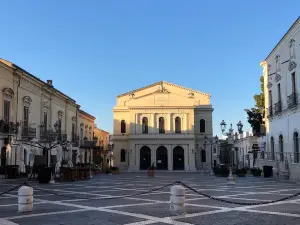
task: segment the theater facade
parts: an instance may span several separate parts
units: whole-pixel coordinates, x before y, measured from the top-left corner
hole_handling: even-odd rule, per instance
[[[210,140],[212,137],[212,115],[213,109],[210,103],[210,95],[205,93],[187,88],[167,82],[161,81],[117,96],[115,107],[113,109],[114,127],[112,139],[114,145],[113,152],[114,165],[120,168],[120,170],[127,170],[132,171],[145,170],[153,164],[157,170],[180,171],[194,171],[204,169],[210,169],[213,164],[214,156],[215,147],[209,144],[203,145],[205,136]]]

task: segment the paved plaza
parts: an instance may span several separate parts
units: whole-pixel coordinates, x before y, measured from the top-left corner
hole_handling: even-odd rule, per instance
[[[115,225],[119,224],[134,225],[150,224],[157,225],[170,224],[187,225],[191,224],[208,225],[289,225],[300,225],[300,198],[298,197],[285,201],[276,202],[261,206],[245,206],[225,203],[212,200],[186,189],[186,215],[172,215],[169,210],[170,192],[170,187],[157,191],[137,196],[117,199],[106,199],[112,197],[139,193],[171,183],[177,180],[181,181],[203,193],[223,199],[239,202],[265,202],[286,197],[300,191],[299,185],[291,182],[277,181],[272,179],[252,177],[238,178],[235,186],[226,185],[226,178],[214,177],[197,173],[157,173],[156,178],[148,178],[146,173],[124,173],[117,175],[97,175],[91,180],[66,183],[59,183],[42,185],[35,182],[30,182],[34,189],[34,207],[32,213],[17,213],[17,190],[5,195],[0,196],[0,218],[8,220],[13,224],[26,225]],[[0,193],[14,186],[19,181],[5,180],[0,180]]]

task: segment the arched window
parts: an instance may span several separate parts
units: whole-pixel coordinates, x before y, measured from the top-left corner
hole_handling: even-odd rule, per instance
[[[206,152],[203,148],[201,151],[201,162],[206,162]]]
[[[165,122],[163,117],[160,117],[159,120],[159,133],[165,133]]]
[[[202,119],[200,121],[200,133],[205,133],[205,121],[206,120]]]
[[[147,117],[143,117],[142,122],[142,133],[148,133],[148,118]]]
[[[123,148],[121,151],[121,160],[119,161],[124,162],[126,161],[126,152]]]
[[[126,133],[126,124],[125,120],[122,120],[121,123],[121,132],[122,134]]]
[[[271,146],[271,159],[274,160],[275,160],[275,153],[274,149],[275,151],[274,146],[274,139],[275,138],[271,137],[271,144],[270,142]]]
[[[283,141],[283,137],[281,134],[279,137],[279,147],[280,157],[280,161],[283,162],[284,160],[284,156]]]
[[[181,133],[181,118],[180,117],[176,117],[175,120],[175,133]]]
[[[294,146],[294,163],[299,163],[299,136],[297,132],[294,132],[293,136]]]

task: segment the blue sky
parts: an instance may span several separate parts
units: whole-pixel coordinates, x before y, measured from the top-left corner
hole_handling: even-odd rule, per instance
[[[83,109],[96,116],[98,127],[112,132],[112,111],[117,95],[158,81],[163,80],[208,93],[212,95],[211,101],[214,107],[213,120],[214,134],[220,134],[220,123],[223,118],[228,124],[233,123],[235,130],[238,120],[242,120],[247,128],[245,109],[254,106],[253,94],[260,92],[259,79],[262,72],[259,64],[268,54],[296,19],[299,15],[300,1],[273,2],[255,0],[251,1],[229,0],[208,1],[192,0],[187,1],[165,0],[140,1],[126,0],[105,1],[97,0],[82,1],[76,0],[29,1],[16,0],[14,1],[1,1],[0,12],[1,25],[0,42],[0,57],[13,62],[43,80],[52,79],[55,87],[77,100]]]

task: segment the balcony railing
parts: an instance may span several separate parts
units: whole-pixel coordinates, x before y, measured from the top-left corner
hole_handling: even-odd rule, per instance
[[[36,136],[36,128],[34,128],[27,126],[23,126],[22,128],[22,132],[21,136],[24,138],[35,138]]]
[[[67,134],[64,132],[55,132],[51,130],[41,130],[40,137],[40,139],[47,141],[51,141],[51,142],[56,140],[62,142],[66,142],[67,140]]]
[[[4,121],[2,120],[0,120],[0,133],[8,135],[13,134],[19,133],[18,132],[19,128],[19,124],[17,122],[16,124],[12,122],[8,123],[4,123]]]
[[[287,100],[288,106],[289,108],[293,107],[297,105],[297,94],[296,93],[292,93],[292,94],[288,96]]]
[[[300,163],[300,153],[296,152],[265,152],[259,156],[261,159],[265,159],[273,161],[285,162],[286,161],[290,163]]]
[[[80,141],[80,147],[83,148],[91,148],[95,147],[97,142],[96,141],[88,140],[84,140],[84,139]]]
[[[276,115],[282,112],[282,106],[281,101],[277,101],[279,102],[275,103],[275,115]]]

